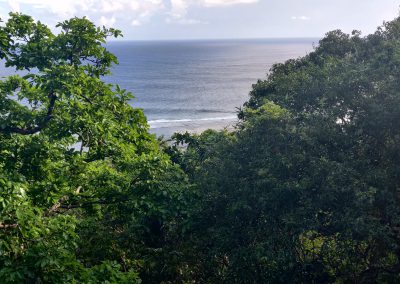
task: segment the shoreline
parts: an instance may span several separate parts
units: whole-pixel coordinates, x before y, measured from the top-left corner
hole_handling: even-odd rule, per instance
[[[155,124],[151,125],[149,120],[150,129],[150,133],[154,134],[158,137],[162,136],[168,139],[175,133],[183,133],[188,132],[194,134],[199,134],[208,129],[218,130],[229,129],[233,129],[238,121],[237,117],[233,118],[216,120],[203,119],[191,120],[174,120],[173,122],[163,123]]]

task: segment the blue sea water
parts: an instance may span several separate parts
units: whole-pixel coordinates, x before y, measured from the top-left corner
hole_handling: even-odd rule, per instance
[[[132,106],[142,108],[147,117],[153,133],[168,136],[175,132],[192,131],[201,131],[208,128],[215,128],[220,129],[235,123],[237,110],[248,98],[248,94],[253,84],[259,79],[265,79],[268,71],[274,63],[283,62],[288,59],[305,55],[313,49],[313,44],[317,43],[318,39],[258,39],[256,40],[209,40],[187,41],[117,41],[108,43],[107,48],[119,58],[119,65],[112,67],[112,74],[104,79],[108,82],[118,84],[135,95],[135,99],[131,102]],[[0,75],[4,75],[4,71],[0,70]]]
[[[136,97],[132,103],[133,106],[143,108],[151,127],[151,131],[161,135],[168,136],[176,131],[201,131],[208,128],[221,128],[233,124],[236,120],[237,108],[242,106],[247,99],[252,86],[259,79],[265,79],[268,71],[274,63],[283,62],[288,59],[305,55],[313,49],[313,43],[317,43],[317,39],[266,39],[264,40],[224,40],[190,41],[113,42],[108,44],[108,48],[119,58],[119,65],[112,69],[113,74],[106,79],[132,92]]]

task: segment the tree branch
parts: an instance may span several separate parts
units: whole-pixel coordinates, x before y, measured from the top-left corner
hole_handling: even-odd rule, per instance
[[[34,127],[27,128],[11,127],[7,127],[2,131],[8,132],[19,133],[17,134],[27,135],[34,134],[42,130],[48,123],[53,117],[52,115],[57,97],[54,93],[52,93],[48,95],[49,101],[50,99],[49,104],[46,115],[41,123]]]
[[[61,207],[64,202],[68,201],[69,197],[68,195],[61,197],[58,202],[51,207],[47,210],[44,212],[43,216],[47,217],[48,216],[55,212]],[[78,195],[81,189],[81,186],[79,186],[75,191]]]
[[[92,205],[108,205],[127,202],[130,200],[127,198],[121,198],[123,199],[109,200],[103,200],[91,201],[78,204],[73,204],[63,205],[59,206],[59,208],[67,210],[79,208],[85,208]]]
[[[88,103],[92,105],[92,101],[88,98],[82,94],[80,96]]]
[[[61,207],[63,202],[67,201],[69,198],[69,196],[64,196],[60,198],[58,202],[51,207],[46,211],[44,212],[43,216],[47,217],[49,216],[57,210],[57,209]]]
[[[19,225],[17,224],[6,224],[0,223],[0,229],[6,229],[15,228]]]

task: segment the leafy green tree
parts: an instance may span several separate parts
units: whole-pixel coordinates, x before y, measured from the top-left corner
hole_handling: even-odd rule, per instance
[[[185,175],[160,149],[154,136],[149,134],[146,118],[141,110],[133,108],[129,105],[132,95],[119,87],[103,82],[102,77],[110,73],[110,67],[117,62],[116,57],[106,50],[106,38],[122,36],[119,30],[97,27],[86,18],[73,18],[57,25],[58,33],[54,35],[48,27],[26,15],[11,13],[9,19],[0,28],[0,57],[8,68],[14,68],[20,72],[0,80],[0,278],[7,283],[71,283],[75,282],[94,283],[130,283],[139,282],[141,277],[148,282],[159,273],[159,266],[163,264],[161,256],[168,255],[166,250],[174,225],[182,216],[185,202],[181,192],[185,189]],[[170,268],[171,275],[176,272]]]
[[[185,151],[179,151],[179,147],[170,147],[170,156],[183,167],[196,187],[197,203],[185,225],[186,229],[185,264],[187,278],[204,283],[323,283],[327,282],[342,283],[394,283],[400,280],[399,196],[400,180],[400,91],[399,71],[400,57],[400,17],[393,21],[386,23],[373,34],[363,37],[356,31],[349,35],[339,31],[328,32],[313,52],[304,57],[273,66],[266,80],[261,80],[254,86],[249,99],[239,114],[240,121],[234,133],[208,131],[200,135],[176,135],[177,143],[188,144]]]

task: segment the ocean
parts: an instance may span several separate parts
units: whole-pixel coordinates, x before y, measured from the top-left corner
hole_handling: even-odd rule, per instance
[[[257,39],[252,40],[206,40],[184,41],[116,41],[107,43],[107,48],[118,57],[120,63],[112,68],[112,74],[104,79],[108,82],[116,84],[134,94],[135,98],[131,102],[131,106],[143,109],[151,128],[152,133],[168,137],[175,132],[182,132],[186,131],[197,132],[210,128],[221,129],[235,124],[237,111],[247,99],[253,84],[259,79],[265,79],[270,67],[275,63],[283,62],[288,59],[303,56],[313,50],[313,44],[318,43],[317,39]]]
[[[317,39],[260,39],[255,40],[215,40],[181,41],[158,41],[136,42],[130,41],[112,42],[108,44],[108,48],[119,58],[119,64],[113,68],[112,73],[106,80],[132,92],[135,96],[132,105],[143,109],[151,128],[151,132],[161,135],[168,136],[175,132],[191,131],[196,132],[202,131],[208,128],[220,129],[234,124],[237,119],[237,110],[247,99],[253,84],[259,79],[265,79],[270,67],[275,63],[283,62],[288,59],[303,56],[313,50],[313,44],[318,43]]]

